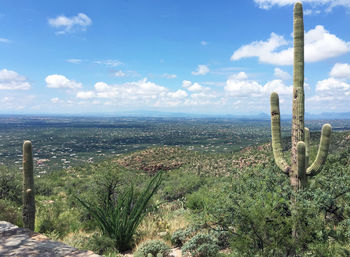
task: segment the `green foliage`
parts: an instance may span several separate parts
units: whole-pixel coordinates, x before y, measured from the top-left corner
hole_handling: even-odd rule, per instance
[[[162,173],[160,172],[150,180],[145,190],[142,191],[139,196],[137,196],[132,185],[126,192],[123,192],[114,202],[108,198],[108,193],[103,207],[97,206],[91,203],[83,201],[77,197],[78,202],[88,210],[92,217],[96,220],[99,227],[105,236],[106,234],[115,241],[116,248],[121,251],[125,251],[131,249],[133,236],[135,233],[136,229],[142,220],[146,212],[146,208],[152,196],[155,194],[161,183]]]
[[[335,170],[326,164],[324,171],[313,180],[309,187],[299,193],[296,207],[297,215],[291,216],[290,202],[291,190],[288,177],[276,171],[277,167],[272,169],[263,168],[246,170],[235,175],[232,179],[228,178],[211,186],[206,186],[188,196],[186,206],[191,209],[197,222],[215,228],[219,227],[230,232],[229,242],[237,256],[285,256],[294,250],[298,256],[332,256],[332,253],[345,251],[350,239],[350,220],[350,209],[349,205],[350,199],[349,189],[350,179],[350,169],[338,166]],[[291,232],[295,221],[297,221],[299,234],[297,239],[293,239]],[[316,250],[322,248],[323,255],[320,255],[321,250]]]
[[[217,241],[217,245],[218,245],[220,249],[225,249],[229,247],[230,245],[230,241],[231,233],[230,235],[229,231],[225,231],[221,229],[213,229],[209,231],[209,234],[213,236]]]
[[[196,231],[196,230],[193,226],[189,226],[189,227],[181,229],[175,230],[171,237],[171,244],[177,247],[181,247],[189,238],[189,237],[193,236]]]
[[[164,199],[170,201],[179,199],[183,197],[187,194],[191,193],[197,190],[201,186],[206,182],[204,178],[192,173],[186,172],[182,170],[176,170],[168,173],[163,184],[162,193]]]
[[[101,255],[104,254],[104,255],[109,254],[116,254],[119,252],[118,251],[115,247],[115,241],[110,238],[106,236],[104,236],[99,233],[96,232],[91,235],[77,234],[72,237],[68,240],[65,241],[70,245],[79,249],[85,250],[89,250]]]
[[[0,199],[4,199],[12,201],[17,204],[22,204],[22,191],[21,180],[21,176],[20,172],[16,172],[15,170],[11,170],[6,167],[7,166],[0,165]]]
[[[7,221],[16,225],[21,226],[23,225],[22,220],[21,212],[21,208],[14,205],[14,203],[8,200],[4,199],[0,199],[0,220],[3,221]]]
[[[194,257],[213,257],[218,255],[219,249],[216,238],[208,234],[199,233],[193,237],[183,245],[181,249],[184,256],[185,255],[189,253]]]
[[[134,257],[168,257],[170,254],[170,247],[164,242],[160,240],[149,240],[151,241],[147,241],[140,245],[134,254]]]
[[[56,238],[61,238],[70,232],[76,231],[81,227],[81,223],[79,219],[79,213],[77,209],[69,209],[64,200],[58,198],[53,200],[38,201],[37,208],[35,228],[35,232],[43,233],[50,236],[52,235]]]

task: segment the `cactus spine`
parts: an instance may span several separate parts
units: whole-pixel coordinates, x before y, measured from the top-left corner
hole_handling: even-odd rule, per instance
[[[323,125],[319,148],[315,161],[309,167],[309,151],[310,137],[309,130],[304,127],[304,40],[304,29],[302,4],[298,2],[294,7],[294,22],[293,26],[294,32],[294,66],[293,79],[292,132],[292,140],[291,165],[289,165],[283,157],[281,141],[280,114],[278,93],[273,92],[271,95],[271,120],[272,142],[273,152],[276,164],[281,170],[289,176],[292,188],[296,192],[301,188],[305,187],[307,183],[307,177],[316,175],[320,172],[327,157],[330,142],[331,126],[328,124]]]
[[[32,143],[29,141],[25,141],[23,145],[23,221],[24,227],[29,229],[34,230],[35,220],[35,208],[34,187],[34,181],[33,166],[32,147]]]

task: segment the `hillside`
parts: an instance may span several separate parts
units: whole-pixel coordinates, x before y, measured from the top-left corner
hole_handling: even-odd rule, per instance
[[[107,190],[114,200],[131,185],[141,189],[150,178],[158,172],[164,171],[163,181],[157,193],[149,205],[148,213],[138,228],[134,238],[134,249],[144,241],[159,238],[176,247],[173,235],[181,233],[188,235],[181,240],[200,232],[218,236],[224,250],[231,242],[231,254],[244,252],[245,246],[250,240],[263,240],[266,251],[276,251],[275,245],[284,232],[281,228],[288,228],[289,216],[285,209],[290,195],[287,178],[275,167],[270,142],[254,146],[250,146],[232,154],[226,153],[214,153],[190,150],[186,147],[155,147],[116,156],[106,160],[37,176],[35,180],[37,210],[35,231],[78,248],[95,251],[100,254],[115,253],[113,242],[101,234],[89,212],[78,203],[76,197],[99,207],[103,202]],[[332,143],[327,163],[321,174],[310,182],[310,191],[305,192],[306,216],[309,221],[308,229],[317,229],[323,232],[323,238],[307,232],[308,251],[314,253],[319,251],[320,244],[330,252],[338,251],[344,253],[349,251],[347,233],[349,218],[350,150],[350,132],[337,132],[332,135]],[[12,172],[2,165],[0,176],[1,189],[0,194],[0,220],[6,220],[20,226],[21,179],[18,173]],[[311,160],[315,156],[320,133],[312,133]],[[311,215],[310,210],[317,211],[321,216]],[[243,238],[237,232],[241,230],[247,235]],[[283,143],[288,151],[288,140]],[[258,243],[253,249],[258,249],[262,250]],[[289,245],[287,241],[280,249]]]

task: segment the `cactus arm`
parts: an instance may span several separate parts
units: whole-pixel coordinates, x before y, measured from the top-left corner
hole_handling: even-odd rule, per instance
[[[298,185],[302,188],[305,187],[306,183],[306,145],[304,142],[300,141],[299,141],[297,145],[297,161],[298,177],[300,181],[300,185]]]
[[[32,149],[32,145],[30,141],[25,141],[23,145],[23,221],[24,227],[29,229],[34,230],[35,220],[35,208],[34,187],[34,183],[33,164]]]
[[[307,168],[309,165],[309,157],[310,141],[310,132],[308,128],[306,126],[305,129],[305,164]]]
[[[278,94],[274,91],[271,95],[270,101],[271,105],[271,125],[272,141],[272,145],[274,157],[275,161],[277,165],[284,173],[289,174],[290,168],[290,167],[285,160],[283,156],[281,140],[281,133],[280,118],[279,99]]]
[[[318,174],[321,170],[324,163],[327,157],[328,151],[329,150],[331,131],[332,129],[330,124],[324,124],[322,128],[320,143],[315,161],[312,164],[307,170],[307,175],[310,176],[314,176]]]

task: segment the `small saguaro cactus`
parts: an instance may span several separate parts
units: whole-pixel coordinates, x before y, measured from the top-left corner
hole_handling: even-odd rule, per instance
[[[23,221],[24,227],[29,229],[34,230],[35,220],[35,208],[34,187],[34,183],[33,164],[32,149],[32,145],[31,141],[25,141],[23,144]]]
[[[281,139],[280,114],[278,93],[273,92],[271,95],[271,121],[272,143],[274,158],[277,165],[283,172],[289,176],[292,188],[296,192],[307,184],[307,177],[314,176],[320,172],[327,157],[330,142],[331,126],[328,124],[323,125],[322,130],[319,148],[315,161],[309,167],[309,150],[310,138],[309,129],[304,126],[304,39],[304,34],[303,13],[302,4],[298,2],[294,7],[294,60],[293,83],[292,123],[292,137],[291,166],[287,163],[283,156],[282,150]]]

